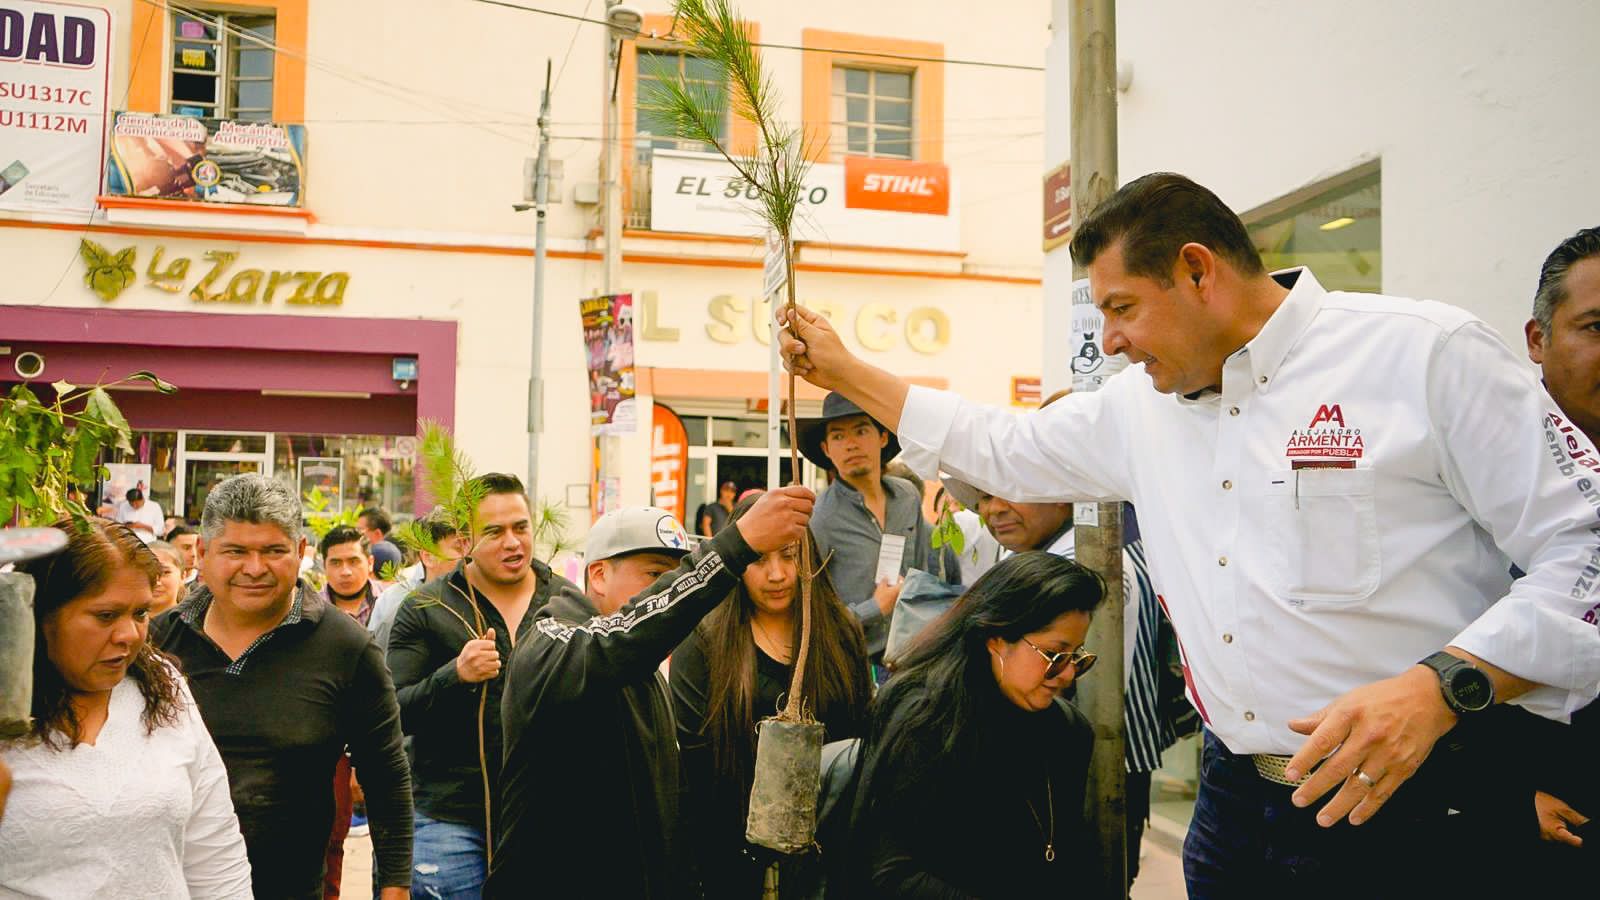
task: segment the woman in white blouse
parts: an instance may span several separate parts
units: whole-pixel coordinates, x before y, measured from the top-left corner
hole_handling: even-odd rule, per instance
[[[18,741],[0,742],[0,758],[10,770],[12,785],[0,822],[0,897],[99,898],[250,898],[250,871],[222,762],[179,672],[145,641],[160,563],[128,527],[93,518],[83,523],[58,523],[69,535],[69,546],[60,553],[18,566],[36,579],[33,732]]]

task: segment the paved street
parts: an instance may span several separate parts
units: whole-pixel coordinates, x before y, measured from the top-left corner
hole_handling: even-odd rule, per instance
[[[1176,849],[1175,839],[1170,836],[1151,833],[1145,843],[1145,854],[1141,864],[1141,875],[1131,894],[1131,900],[1181,900],[1185,897],[1180,856]],[[353,837],[346,841],[345,870],[341,893],[343,897],[360,900],[371,896],[371,842],[369,837]]]

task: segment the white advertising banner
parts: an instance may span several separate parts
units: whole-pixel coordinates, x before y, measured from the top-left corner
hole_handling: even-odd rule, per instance
[[[651,229],[657,231],[761,238],[766,230],[758,214],[757,190],[745,183],[731,164],[717,155],[677,151],[655,150],[651,173]],[[796,220],[794,239],[836,244],[903,249],[956,251],[960,250],[959,186],[951,182],[948,214],[939,215],[846,207],[845,168],[842,164],[817,163],[809,171]]]
[[[111,19],[107,9],[72,3],[0,0],[0,137],[0,209],[39,211],[88,211],[94,209],[104,163],[110,66],[108,56]]]
[[[1068,336],[1067,349],[1071,354],[1072,387],[1073,391],[1090,391],[1099,389],[1108,378],[1127,367],[1128,361],[1125,355],[1106,356],[1103,352],[1104,316],[1093,302],[1088,279],[1080,279],[1072,284],[1071,331]]]

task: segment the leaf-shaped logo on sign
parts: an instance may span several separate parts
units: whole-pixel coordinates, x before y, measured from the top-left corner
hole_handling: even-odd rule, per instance
[[[101,245],[85,238],[80,240],[80,255],[85,264],[85,282],[93,292],[109,303],[136,280],[134,265],[136,257],[136,247],[129,247],[113,254]]]

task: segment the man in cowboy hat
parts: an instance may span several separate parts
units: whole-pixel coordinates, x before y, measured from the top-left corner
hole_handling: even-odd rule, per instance
[[[922,497],[908,481],[883,475],[884,466],[900,451],[896,436],[838,392],[826,396],[820,417],[799,421],[799,449],[811,462],[835,475],[834,483],[818,498],[811,526],[836,592],[861,621],[873,662],[881,662],[891,615],[907,571],[919,569],[959,584],[959,562],[951,551],[936,556],[931,544],[932,528],[922,514]],[[887,570],[879,572],[881,556]]]

